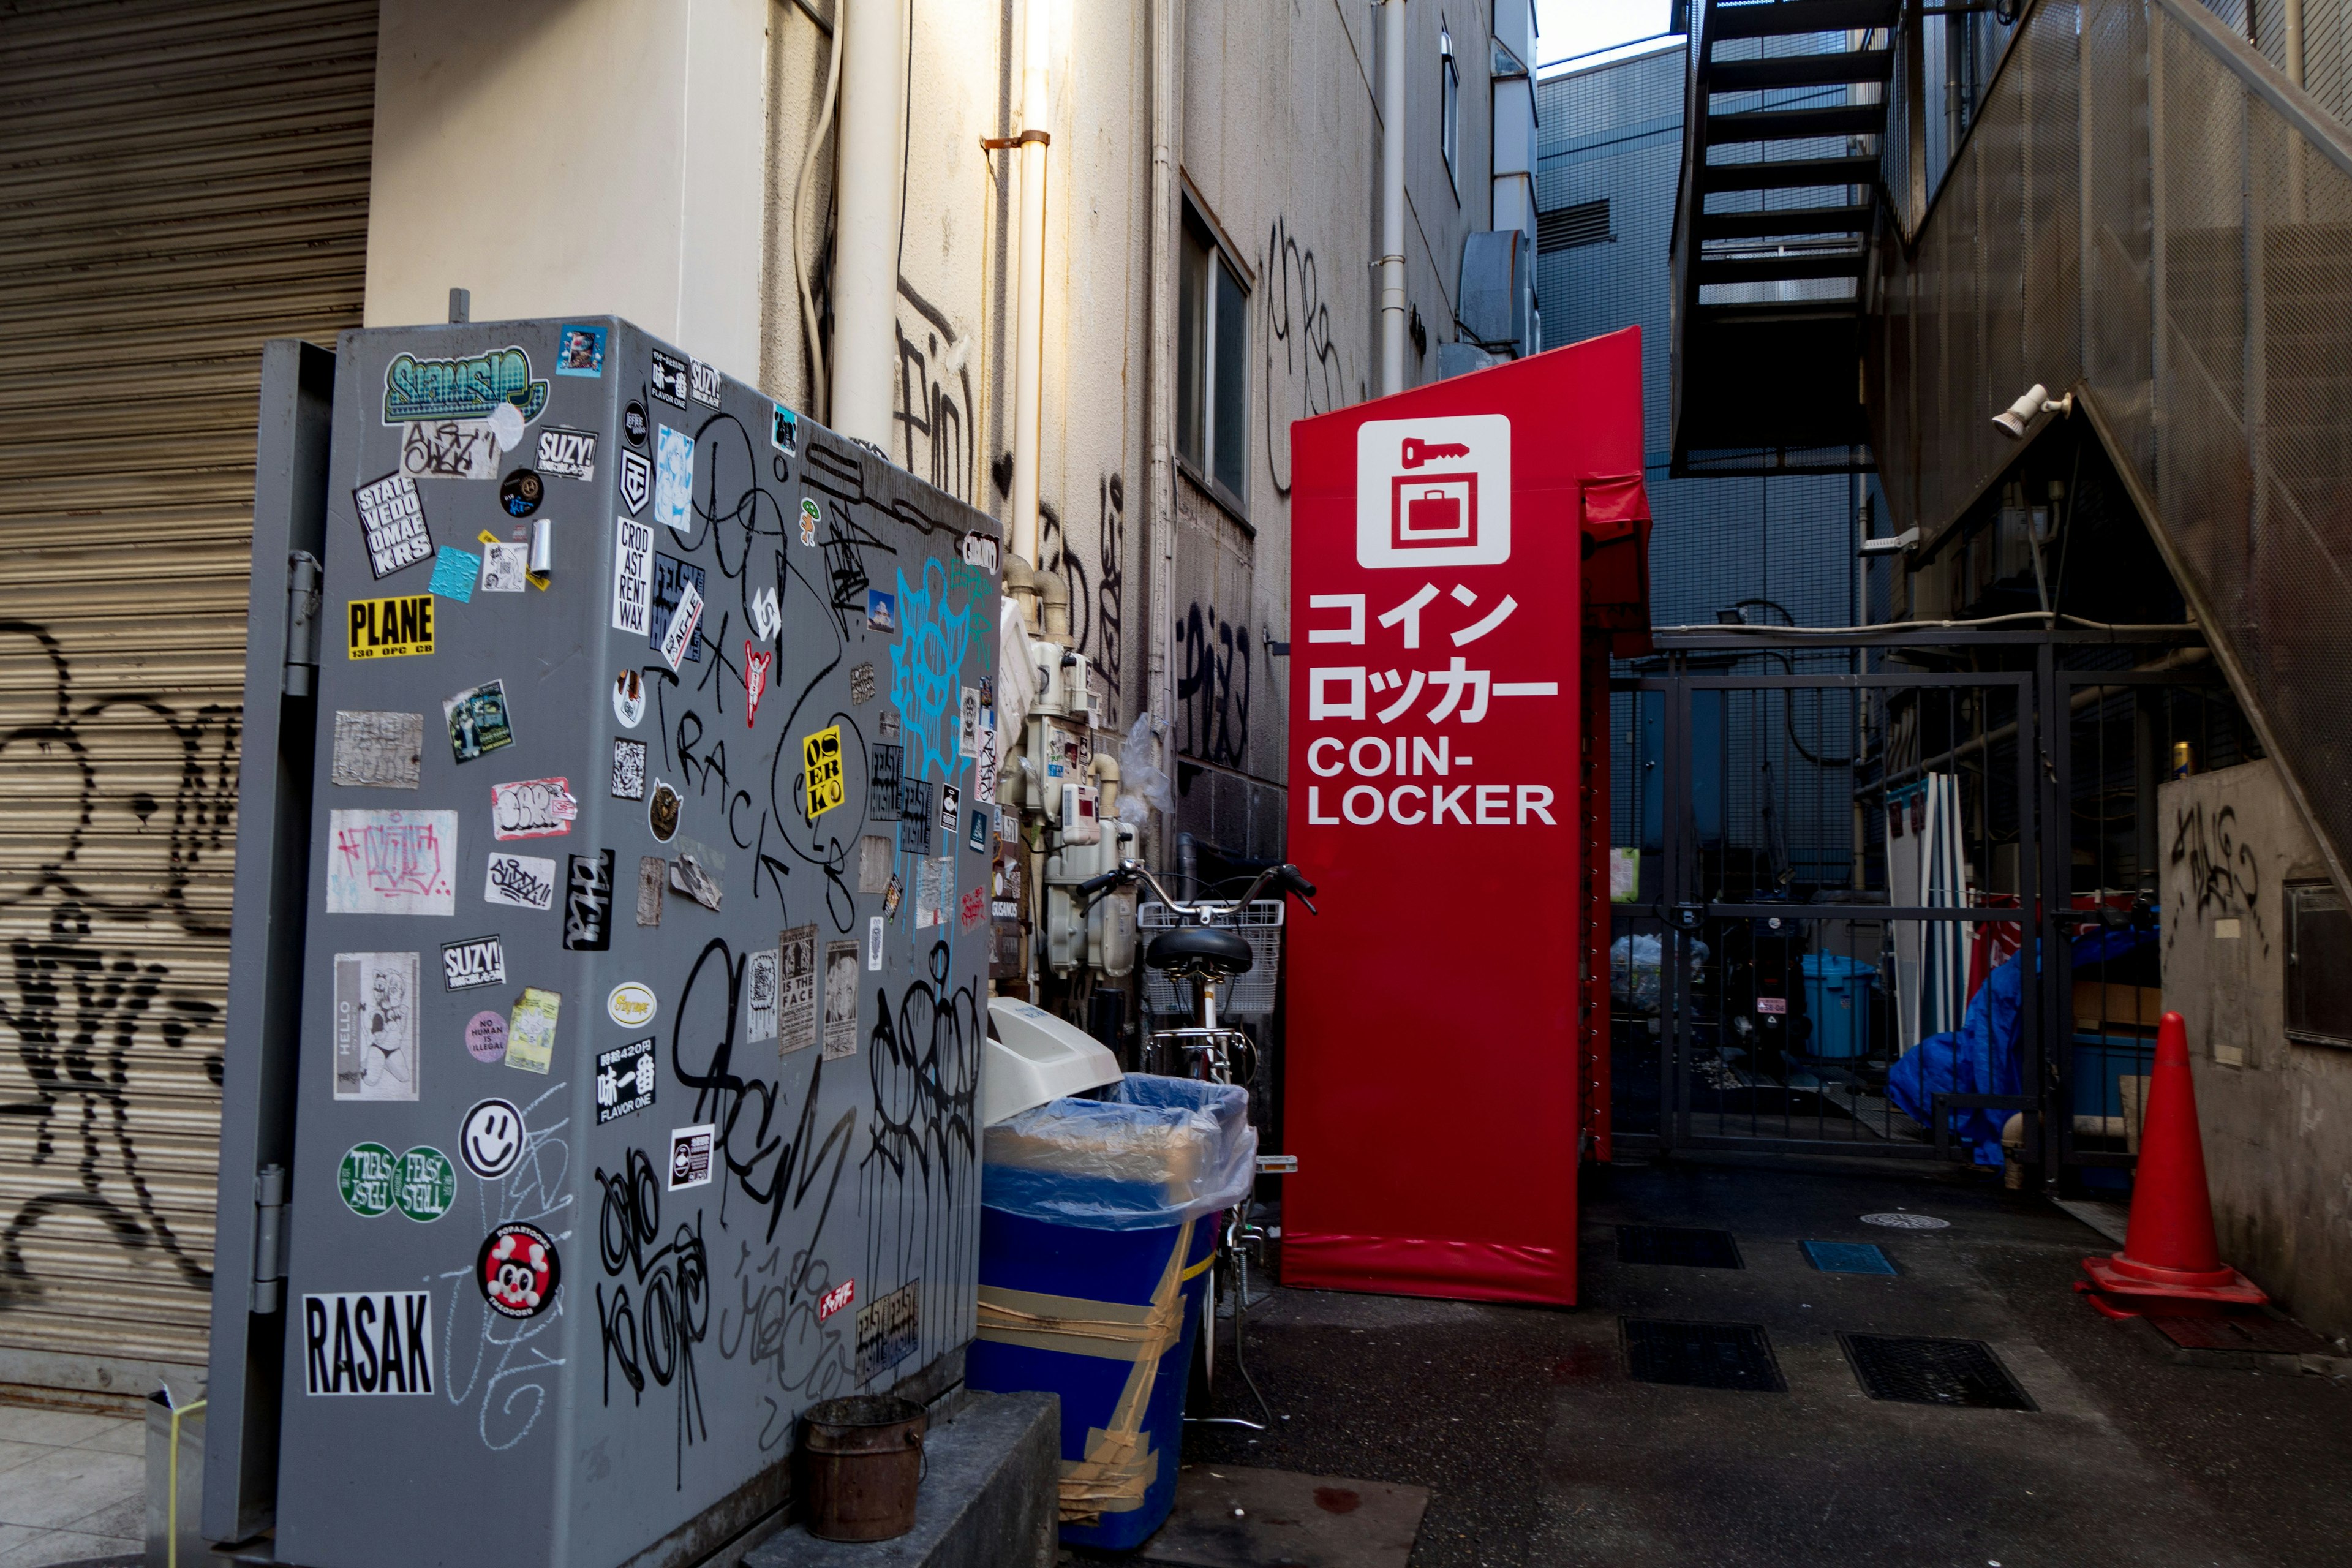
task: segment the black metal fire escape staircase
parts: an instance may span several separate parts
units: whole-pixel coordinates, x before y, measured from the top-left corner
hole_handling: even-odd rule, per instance
[[[1675,291],[1674,473],[1851,472],[1872,468],[1860,376],[1870,234],[1879,216],[1881,137],[1887,124],[1897,0],[1703,0],[1689,55],[1683,164],[1673,245]]]

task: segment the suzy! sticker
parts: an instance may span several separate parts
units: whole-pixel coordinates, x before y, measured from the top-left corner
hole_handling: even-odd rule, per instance
[[[510,1222],[499,1226],[487,1237],[478,1255],[477,1279],[488,1305],[504,1317],[520,1320],[536,1318],[551,1304],[561,1281],[561,1261],[552,1238],[535,1226],[521,1222]]]

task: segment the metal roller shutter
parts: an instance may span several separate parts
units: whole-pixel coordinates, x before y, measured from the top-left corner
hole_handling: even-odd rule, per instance
[[[145,1392],[160,1367],[190,1368],[205,1357],[258,366],[264,339],[292,334],[323,342],[361,322],[376,41],[374,0],[58,3],[0,4],[0,1382]]]

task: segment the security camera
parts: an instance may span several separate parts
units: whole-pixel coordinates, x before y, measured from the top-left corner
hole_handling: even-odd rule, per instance
[[[2021,439],[2029,423],[2043,413],[2054,412],[2070,416],[2074,405],[2071,392],[2059,400],[2050,400],[2046,385],[2035,384],[2003,412],[1993,416],[1992,422],[2012,439]]]
[[[1864,558],[1898,554],[1916,545],[1920,538],[1920,531],[1916,526],[1898,535],[1864,540],[1860,544],[1859,552]]]

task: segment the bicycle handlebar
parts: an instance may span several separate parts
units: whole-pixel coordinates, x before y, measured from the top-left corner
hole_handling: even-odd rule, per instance
[[[1113,870],[1078,883],[1075,891],[1090,901],[1113,887],[1140,880],[1171,910],[1191,913],[1219,900],[1198,900],[1188,902],[1174,899],[1140,861],[1127,858]],[[1262,870],[1234,906],[1245,907],[1270,885],[1280,894],[1296,894],[1311,913],[1318,912],[1310,900],[1317,891],[1294,865],[1284,863]]]

